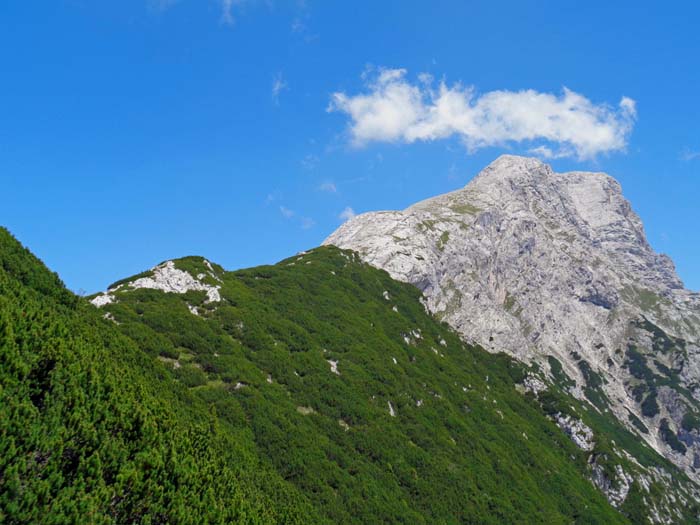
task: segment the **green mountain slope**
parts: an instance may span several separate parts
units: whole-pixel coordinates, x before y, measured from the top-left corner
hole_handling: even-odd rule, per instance
[[[691,523],[699,516],[691,493],[695,487],[677,470],[600,412],[571,398],[555,385],[535,394],[522,387],[538,375],[509,359],[463,343],[452,331],[424,311],[418,289],[392,280],[386,273],[363,264],[353,253],[324,247],[269,266],[229,273],[197,256],[178,260],[172,265],[201,281],[201,289],[176,294],[137,286],[136,279],[154,275],[151,271],[113,284],[109,302],[98,309],[66,292],[59,282],[5,232],[0,232],[0,360],[2,436],[0,447],[0,514],[7,522],[68,521],[89,514],[95,522],[180,523],[250,522],[353,523],[644,523],[650,516]],[[566,417],[591,428],[594,444],[581,449],[553,420]],[[615,510],[592,480],[615,502],[615,493],[626,493]],[[219,295],[216,301],[206,290],[215,287]]]
[[[66,291],[57,277],[0,228],[0,523],[308,523],[316,521],[314,510],[303,495],[260,461],[250,432],[238,432],[212,415],[210,407],[178,382],[135,344],[98,315],[93,307]]]

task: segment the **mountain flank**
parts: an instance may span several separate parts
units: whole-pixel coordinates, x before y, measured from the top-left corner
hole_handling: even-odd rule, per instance
[[[700,404],[700,295],[684,288],[669,257],[656,253],[646,240],[642,222],[622,194],[620,184],[607,174],[582,172],[556,173],[540,160],[506,155],[497,159],[462,189],[415,204],[404,211],[367,213],[351,219],[323,243],[357,251],[364,261],[389,272],[396,279],[416,285],[424,294],[428,309],[470,341],[494,352],[504,351],[523,362],[538,367],[550,382],[556,382],[578,399],[586,399],[601,413],[611,412],[626,427],[696,480],[700,479]]]
[[[349,222],[336,234],[369,241],[363,230],[371,223],[387,249],[385,259],[374,259],[372,246],[350,250],[324,245],[271,265],[231,272],[197,255],[168,261],[111,285],[103,294],[79,298],[4,229],[0,229],[0,506],[2,523],[295,523],[488,523],[696,523],[700,517],[700,496],[693,466],[678,460],[694,453],[694,389],[687,381],[694,350],[688,323],[676,304],[692,309],[696,297],[682,289],[668,260],[639,247],[641,226],[608,177],[595,174],[592,185],[606,191],[635,237],[615,234],[612,218],[594,227],[577,216],[555,242],[562,253],[549,254],[549,276],[545,275],[539,225],[530,215],[548,206],[529,202],[525,189],[522,203],[509,202],[507,190],[521,192],[523,181],[558,177],[535,161],[507,158],[499,160],[520,178],[482,176],[479,185],[494,186],[492,200],[456,193],[421,203],[405,212],[370,214]],[[571,316],[593,312],[585,321],[556,326],[553,309],[517,276],[542,271],[539,282]],[[600,248],[624,270],[585,264],[592,245]],[[627,323],[622,358],[616,354],[613,335],[623,321]],[[531,324],[539,314],[546,321],[521,332],[500,310]],[[620,312],[581,335],[563,331],[605,319],[603,311]],[[636,289],[636,296],[608,286],[611,275]],[[567,266],[572,276],[565,293],[556,273]],[[626,418],[621,417],[616,393],[628,393]],[[590,246],[577,246],[576,228],[588,231]],[[617,382],[603,365],[630,372]],[[484,325],[485,341],[464,328]],[[525,346],[510,345],[509,329]],[[581,268],[589,268],[590,278],[579,282]],[[563,198],[553,207],[576,208]],[[670,390],[680,397],[676,405],[669,404]],[[679,426],[670,406],[683,413]],[[677,332],[668,328],[670,318],[680,324]],[[559,231],[548,221],[549,235]]]

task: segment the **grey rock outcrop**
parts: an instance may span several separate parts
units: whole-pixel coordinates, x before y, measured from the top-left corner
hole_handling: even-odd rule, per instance
[[[421,202],[405,210],[365,213],[346,222],[323,243],[357,251],[365,262],[385,270],[393,277],[421,288],[427,308],[458,331],[467,341],[477,343],[491,351],[504,351],[527,363],[537,363],[552,381],[561,382],[575,397],[589,399],[600,411],[608,411],[660,453],[684,469],[691,478],[699,481],[700,425],[690,424],[692,414],[700,412],[700,296],[684,288],[669,257],[656,253],[647,241],[641,221],[622,194],[620,184],[607,174],[582,172],[557,173],[537,159],[503,155],[480,173],[465,188]],[[661,428],[664,419],[671,433]]]
[[[166,261],[150,269],[150,275],[138,278],[130,282],[117,285],[95,296],[89,301],[98,308],[117,301],[115,293],[122,293],[142,288],[160,290],[167,293],[176,293],[181,294],[191,291],[204,291],[207,296],[206,302],[221,302],[220,285],[209,284],[202,279],[219,281],[219,277],[215,273],[209,261],[202,259],[203,263],[207,269],[206,273],[202,272],[195,277],[186,271],[176,268],[174,261]],[[196,309],[190,306],[190,310],[193,314],[198,315]]]

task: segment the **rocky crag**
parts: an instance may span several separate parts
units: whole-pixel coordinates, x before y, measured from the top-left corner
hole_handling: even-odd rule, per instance
[[[469,342],[477,343],[492,352],[504,351],[533,366],[533,380],[562,387],[580,399],[587,399],[600,414],[610,414],[698,482],[700,473],[700,295],[684,289],[669,257],[655,252],[646,239],[642,222],[623,195],[618,181],[603,173],[574,172],[556,173],[546,164],[534,158],[502,156],[482,171],[465,188],[421,202],[403,211],[372,212],[356,216],[343,225],[324,242],[358,252],[364,261],[387,271],[395,279],[413,284],[423,291],[426,308],[457,330]]]

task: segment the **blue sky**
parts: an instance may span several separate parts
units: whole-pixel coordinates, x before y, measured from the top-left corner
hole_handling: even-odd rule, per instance
[[[199,253],[231,269],[273,262],[321,242],[350,212],[403,208],[416,201],[460,187],[502,152],[546,155],[556,170],[604,170],[617,178],[645,224],[652,246],[672,257],[686,286],[700,290],[700,100],[700,39],[696,36],[700,8],[696,2],[519,2],[405,1],[367,2],[179,0],[58,0],[50,2],[10,0],[0,3],[0,192],[0,221],[60,275],[71,289],[92,292],[168,258]],[[574,123],[544,130],[540,123],[560,114],[575,115]]]

